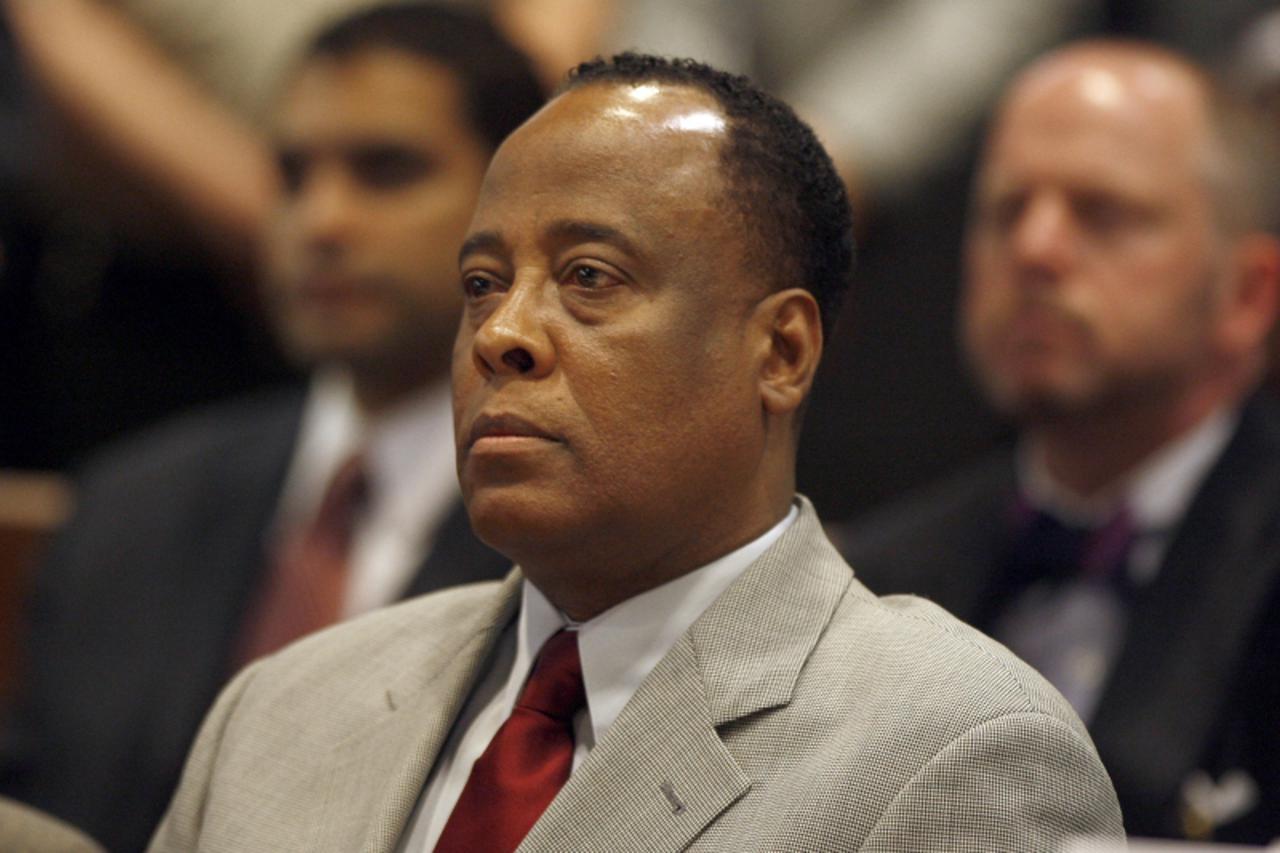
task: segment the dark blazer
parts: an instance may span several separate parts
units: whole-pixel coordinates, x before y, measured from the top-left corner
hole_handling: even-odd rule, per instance
[[[76,512],[37,572],[26,692],[0,743],[0,791],[34,804],[90,832],[115,851],[142,849],[168,803],[201,718],[229,676],[229,655],[245,606],[266,564],[267,530],[276,508],[299,429],[304,395],[290,392],[226,404],[151,431],[93,461],[81,479]],[[435,547],[414,578],[406,597],[454,584],[502,576],[511,564],[474,539],[460,502],[438,532]]]
[[[1217,839],[1263,842],[1280,835],[1280,407],[1262,395],[1247,403],[1235,434],[1200,488],[1174,534],[1156,579],[1134,600],[1127,635],[1089,729],[1115,783],[1130,834],[1175,837],[1186,834],[1181,805],[1182,784],[1198,769],[1216,777],[1242,769],[1261,790],[1257,807],[1214,831]],[[963,619],[974,620],[983,603],[1003,596],[997,569],[1007,544],[1008,516],[1016,488],[1012,454],[1004,451],[914,498],[887,508],[835,533],[844,553],[862,581],[878,594],[912,592],[934,600]]]

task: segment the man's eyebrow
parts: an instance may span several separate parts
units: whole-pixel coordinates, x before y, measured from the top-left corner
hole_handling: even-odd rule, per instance
[[[470,254],[477,252],[486,252],[499,253],[506,249],[506,242],[498,232],[492,231],[482,231],[469,236],[464,241],[459,252],[459,264]]]
[[[559,220],[547,225],[545,237],[556,242],[600,242],[610,244],[635,257],[641,256],[633,242],[616,228],[598,223],[576,220]],[[483,252],[502,253],[508,249],[506,241],[498,231],[482,231],[469,236],[463,243],[459,253],[459,262],[472,252]]]
[[[548,236],[553,240],[571,242],[600,242],[613,245],[633,256],[640,255],[633,243],[620,231],[612,227],[598,223],[578,220],[560,220],[550,224],[547,229]]]

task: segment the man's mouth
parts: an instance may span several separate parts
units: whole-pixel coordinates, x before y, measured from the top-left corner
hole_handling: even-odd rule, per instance
[[[477,443],[484,442],[486,446],[495,446],[505,443],[517,443],[530,440],[552,442],[560,442],[559,438],[528,420],[516,415],[507,413],[481,414],[473,422],[467,436],[466,446],[469,450],[475,447]]]

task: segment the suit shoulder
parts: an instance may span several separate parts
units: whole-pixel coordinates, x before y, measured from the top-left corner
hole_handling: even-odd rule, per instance
[[[991,564],[1005,529],[1002,522],[1016,488],[1012,453],[1000,451],[974,465],[849,524],[830,530],[832,540],[862,581],[878,593],[911,592],[936,600],[962,613],[972,592],[971,570],[985,571]]]
[[[868,553],[876,553],[916,537],[921,530],[934,530],[943,525],[950,525],[978,514],[1000,510],[1015,485],[1013,455],[1011,451],[1005,450],[988,455],[977,462],[836,528],[832,532],[834,541],[846,557],[852,559]]]
[[[315,684],[328,679],[337,686],[352,674],[376,668],[383,671],[396,669],[401,660],[407,665],[428,651],[448,642],[450,636],[484,629],[502,592],[503,581],[482,581],[433,592],[389,606],[335,625],[299,640],[264,661],[263,668],[273,673],[271,680],[279,689],[289,689],[291,684]]]
[[[113,486],[160,480],[201,468],[218,468],[231,455],[241,455],[247,449],[261,448],[264,444],[289,446],[300,422],[303,396],[297,388],[262,393],[213,404],[171,418],[123,437],[87,459],[79,468],[76,477],[82,489],[90,491]]]
[[[893,676],[896,691],[919,692],[915,699],[936,709],[944,707],[961,729],[976,726],[988,720],[1011,714],[1042,714],[1064,722],[1089,742],[1085,729],[1066,701],[1042,676],[997,641],[961,621],[933,602],[911,595],[874,596],[859,596],[848,617],[858,628],[857,649],[851,654],[865,666],[883,668]]]

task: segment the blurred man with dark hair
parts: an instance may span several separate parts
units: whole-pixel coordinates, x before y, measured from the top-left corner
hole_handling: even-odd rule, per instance
[[[1112,790],[1083,728],[1060,696],[1006,651],[924,601],[878,599],[857,582],[824,536],[814,508],[794,491],[799,425],[830,321],[851,273],[851,210],[830,158],[789,108],[747,83],[701,64],[628,54],[582,66],[561,94],[505,141],[491,163],[459,262],[466,308],[452,356],[454,422],[462,492],[477,534],[519,565],[505,580],[428,596],[337,627],[250,667],[229,686],[206,721],[153,849],[516,850],[1052,850],[1074,833],[1118,836],[1120,819]]]
[[[968,241],[968,278],[961,312],[964,347],[987,398],[1022,428],[1017,452],[999,454],[922,496],[868,518],[847,534],[845,554],[865,582],[880,593],[911,592],[930,598],[1007,644],[1053,682],[1086,720],[1117,788],[1130,833],[1266,841],[1280,833],[1280,414],[1258,388],[1280,297],[1280,248],[1273,221],[1279,197],[1268,136],[1197,68],[1175,54],[1133,42],[1085,42],[1051,54],[1018,77],[998,113],[975,189]]]
[[[318,36],[281,91],[273,127],[284,192],[265,243],[266,295],[282,347],[312,375],[309,390],[243,401],[194,415],[133,440],[98,459],[82,479],[78,511],[38,574],[27,690],[4,747],[4,789],[94,833],[112,849],[140,849],[161,816],[201,717],[219,689],[239,666],[319,627],[427,590],[501,575],[510,564],[472,536],[454,474],[448,359],[463,302],[454,264],[489,158],[503,138],[541,105],[543,98],[530,65],[483,18],[461,11],[407,4],[371,10],[339,22]]]

